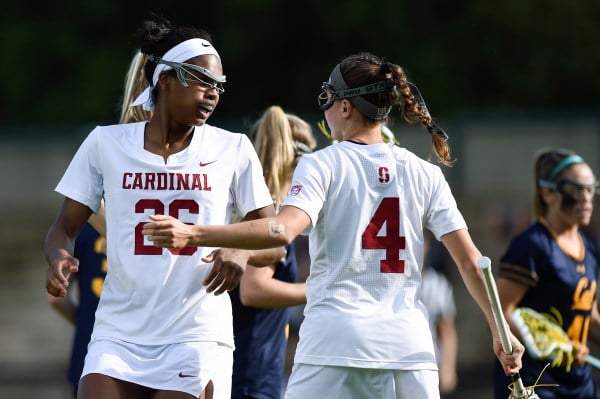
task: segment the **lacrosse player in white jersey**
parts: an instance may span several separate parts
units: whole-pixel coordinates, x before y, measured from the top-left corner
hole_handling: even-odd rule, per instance
[[[469,236],[465,223],[440,168],[405,149],[383,141],[381,133],[383,125],[394,105],[400,105],[404,119],[410,122],[421,121],[432,136],[433,146],[440,161],[446,164],[451,162],[446,135],[433,121],[415,85],[409,82],[401,67],[367,53],[347,57],[334,68],[319,97],[328,124],[337,143],[302,157],[295,172],[291,189],[279,214],[275,217],[227,226],[186,225],[169,216],[149,216],[155,222],[144,225],[143,232],[157,247],[179,248],[191,245],[220,245],[243,248],[268,248],[291,242],[299,233],[309,233],[310,273],[307,282],[307,302],[293,369],[286,392],[286,398],[439,398],[438,374],[433,344],[424,306],[417,298],[423,261],[423,227],[427,228],[445,244],[457,265],[465,283],[487,319],[493,340],[493,349],[507,374],[520,370],[523,345],[511,334],[513,354],[504,354],[486,294],[484,283],[476,264],[481,255]]]
[[[249,219],[275,215],[274,208],[256,152],[247,136],[222,130],[206,123],[218,103],[225,81],[220,58],[206,32],[190,27],[173,27],[168,20],[146,21],[140,32],[140,49],[149,59],[144,68],[150,86],[132,103],[153,111],[150,121],[95,128],[83,142],[56,188],[65,198],[62,208],[47,235],[45,251],[49,265],[46,288],[53,296],[66,296],[69,274],[78,270],[78,260],[73,257],[72,244],[91,213],[97,212],[104,197],[106,214],[108,271],[96,315],[96,320],[79,387],[78,399],[193,398],[213,398],[230,399],[233,341],[230,296],[222,293],[235,287],[247,263],[258,266],[272,264],[284,255],[283,247],[265,251],[229,250],[195,246],[176,250],[157,248],[141,234],[143,225],[151,214],[168,214],[188,224],[223,224],[229,221],[233,210]]]

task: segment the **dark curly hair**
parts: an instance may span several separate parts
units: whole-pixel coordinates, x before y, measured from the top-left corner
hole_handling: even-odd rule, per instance
[[[137,30],[136,35],[140,50],[144,54],[150,56],[147,61],[144,67],[144,72],[146,80],[152,85],[152,78],[157,64],[152,58],[161,58],[165,53],[178,44],[190,39],[199,38],[206,40],[212,43],[211,35],[202,29],[190,26],[174,26],[168,19],[158,16],[154,16],[153,18],[144,22],[141,28]],[[157,91],[154,87],[152,94],[153,99],[156,101]]]

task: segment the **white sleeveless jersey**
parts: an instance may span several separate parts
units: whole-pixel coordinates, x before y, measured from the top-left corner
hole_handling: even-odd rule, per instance
[[[307,303],[295,359],[299,363],[374,368],[403,369],[437,369],[425,308],[418,299],[423,257],[423,227],[429,228],[438,239],[444,234],[467,227],[439,167],[423,160],[405,149],[387,144],[361,145],[344,141],[308,155],[303,155],[295,172],[290,193],[283,205],[298,207],[308,214],[312,222],[309,239],[311,263],[307,286]]]
[[[142,345],[162,345],[176,342],[211,340],[233,346],[232,317],[229,295],[207,294],[202,282],[213,265],[202,262],[201,258],[209,254],[215,248],[193,247],[177,250],[154,247],[142,234],[142,228],[152,214],[167,214],[189,224],[221,225],[228,224],[233,207],[241,215],[273,203],[264,179],[262,168],[254,149],[246,135],[233,133],[208,125],[196,127],[189,148],[169,156],[165,164],[163,157],[144,150],[144,122],[95,128],[81,145],[57,187],[56,191],[97,211],[102,197],[106,200],[108,269],[96,316],[93,338],[110,337]]]

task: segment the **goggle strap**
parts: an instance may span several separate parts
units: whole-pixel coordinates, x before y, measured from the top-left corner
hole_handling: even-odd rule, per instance
[[[599,194],[599,182],[595,182],[594,184],[590,185],[585,185],[577,182],[570,179],[563,179],[557,182],[540,179],[538,182],[538,186],[541,188],[547,188],[552,190],[559,191],[560,187],[565,184],[571,184],[577,186],[584,187],[582,186],[593,187],[594,194]]]
[[[553,190],[557,190],[557,186],[556,182],[545,180],[540,179],[538,182],[538,186],[541,188],[547,188]]]
[[[380,108],[360,96],[368,94],[389,90],[394,85],[392,81],[381,81],[356,88],[351,89],[346,83],[342,76],[340,63],[338,63],[332,72],[331,77],[332,88],[340,87],[340,89],[332,92],[332,97],[330,101],[346,98],[365,116],[376,120],[386,119],[392,107],[384,107]]]

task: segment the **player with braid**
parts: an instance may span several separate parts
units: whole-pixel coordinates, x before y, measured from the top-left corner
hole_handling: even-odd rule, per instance
[[[48,294],[65,297],[68,286],[68,274],[78,271],[78,260],[73,257],[73,243],[90,215],[98,211],[103,198],[106,202],[106,228],[108,269],[78,392],[78,399],[187,398],[230,398],[233,343],[231,304],[226,291],[236,286],[246,265],[270,265],[284,255],[283,247],[259,251],[191,247],[174,250],[157,248],[142,235],[143,225],[151,214],[168,214],[190,224],[220,224],[229,222],[233,208],[247,220],[275,215],[274,208],[257,155],[246,135],[229,132],[207,124],[221,97],[225,80],[221,60],[207,33],[194,27],[172,26],[168,20],[158,19],[145,22],[140,32],[140,51],[149,57],[144,66],[148,86],[132,104],[153,112],[149,121],[96,127],[83,142],[56,188],[66,199],[46,238],[45,252],[49,266],[46,283]]]
[[[366,52],[345,58],[335,66],[319,97],[320,105],[336,143],[314,153],[302,156],[295,172],[290,192],[277,216],[228,226],[188,225],[166,215],[152,215],[142,231],[157,247],[179,248],[191,245],[224,245],[228,247],[265,248],[290,243],[299,234],[309,232],[310,274],[307,280],[307,300],[292,372],[285,395],[287,399],[326,398],[439,398],[438,375],[433,343],[424,306],[418,299],[423,261],[423,229],[427,228],[446,246],[457,265],[465,284],[485,315],[491,332],[494,351],[507,374],[520,370],[523,347],[512,334],[513,354],[504,354],[477,262],[481,254],[472,241],[440,167],[421,159],[406,149],[384,141],[381,133],[392,107],[399,105],[404,119],[410,122],[422,121],[431,135],[435,152],[442,163],[447,164],[451,161],[446,135],[433,121],[416,86],[410,82],[401,67]]]
[[[501,260],[497,285],[500,300],[507,320],[512,323],[511,314],[519,307],[529,308],[545,316],[565,331],[572,342],[573,353],[560,354],[563,361],[558,364],[551,364],[553,359],[535,359],[529,349],[523,357],[523,367],[520,374],[525,385],[533,385],[546,365],[550,364],[539,379],[539,384],[558,384],[558,386],[537,387],[536,392],[542,399],[595,399],[600,397],[598,388],[594,380],[591,367],[586,363],[585,358],[589,350],[586,344],[589,332],[600,332],[600,315],[597,308],[598,253],[592,241],[581,228],[590,224],[593,208],[593,199],[597,189],[597,181],[592,170],[582,157],[567,149],[544,149],[537,155],[534,168],[534,207],[535,222],[512,240]],[[499,369],[495,371],[495,398],[502,399],[508,398],[507,379]]]

